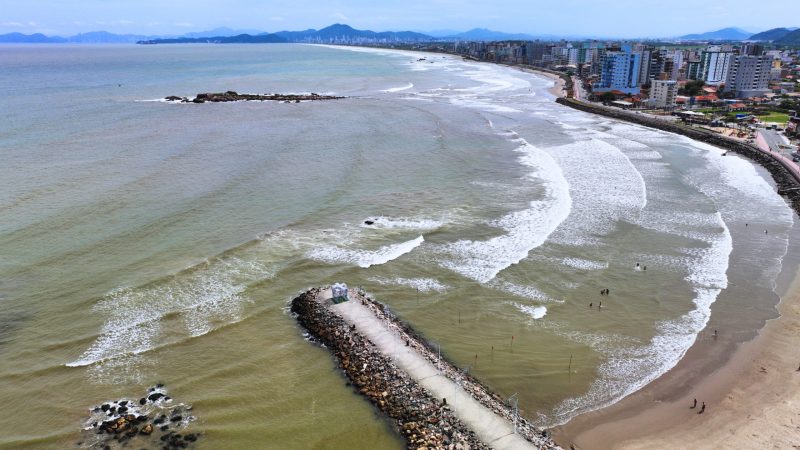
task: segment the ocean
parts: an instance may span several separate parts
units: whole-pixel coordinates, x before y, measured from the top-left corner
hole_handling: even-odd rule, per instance
[[[149,385],[164,383],[172,396],[192,405],[203,448],[403,448],[388,423],[346,384],[326,350],[307,342],[288,310],[288,301],[306,288],[340,282],[361,287],[386,304],[452,360],[506,398],[517,393],[522,414],[544,427],[616,402],[671,369],[694,343],[718,328],[720,344],[729,347],[753,337],[768,319],[776,317],[777,285],[788,249],[796,239],[794,216],[764,170],[721,149],[678,136],[568,109],[553,102],[550,80],[509,67],[464,61],[454,56],[385,50],[281,44],[251,45],[8,45],[0,46],[0,332],[0,400],[9,414],[0,414],[0,448],[62,448],[84,442],[81,431],[92,406],[111,399],[139,396]],[[229,90],[245,93],[315,93],[347,96],[343,100],[298,103],[244,102],[199,105],[163,102],[163,97]]]

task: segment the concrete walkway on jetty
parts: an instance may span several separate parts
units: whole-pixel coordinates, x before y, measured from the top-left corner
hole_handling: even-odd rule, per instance
[[[440,370],[414,348],[406,345],[403,331],[393,322],[379,320],[369,306],[362,301],[359,295],[351,290],[350,301],[330,306],[331,310],[338,314],[351,325],[355,325],[358,331],[373,342],[382,353],[393,360],[397,366],[404,370],[433,396],[440,399],[446,398],[448,404],[456,416],[475,433],[481,441],[496,449],[538,449],[533,444],[514,432],[514,424],[500,416],[476,400],[456,382],[443,375]],[[321,291],[319,300],[331,299],[331,289]]]

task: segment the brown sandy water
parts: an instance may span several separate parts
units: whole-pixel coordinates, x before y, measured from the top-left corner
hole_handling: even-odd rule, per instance
[[[341,281],[366,288],[437,345],[446,356],[506,397],[518,392],[525,416],[547,426],[615,401],[673,366],[707,323],[735,341],[748,340],[775,312],[774,284],[795,229],[788,208],[751,164],[688,140],[571,111],[552,103],[546,80],[508,68],[443,59],[418,65],[415,55],[349,51],[303,46],[8,47],[0,49],[9,69],[0,76],[2,110],[11,112],[1,126],[0,207],[6,220],[0,223],[0,401],[16,413],[0,416],[0,447],[61,448],[76,443],[89,407],[106,400],[135,395],[154,383],[165,383],[174,397],[193,405],[207,448],[393,448],[401,445],[386,422],[348,388],[325,351],[309,346],[286,309],[288,300],[307,287]],[[240,92],[316,92],[350,96],[340,103],[176,105],[144,100],[230,89]]]

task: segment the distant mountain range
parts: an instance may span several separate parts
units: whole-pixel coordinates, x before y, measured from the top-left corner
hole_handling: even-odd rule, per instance
[[[449,30],[441,30],[424,33],[409,31],[391,31],[377,32],[369,30],[358,30],[344,24],[335,24],[319,30],[311,29],[300,31],[283,31],[269,33],[253,29],[234,29],[223,27],[205,31],[188,33],[177,36],[154,36],[130,34],[115,34],[104,31],[98,31],[78,34],[70,37],[48,36],[39,33],[29,35],[14,33],[0,35],[0,43],[134,43],[138,42],[157,43],[192,43],[196,42],[233,43],[298,42],[416,42],[461,40],[466,41],[556,40],[572,37],[564,36],[520,34],[500,32],[481,28],[477,28],[464,32]],[[797,28],[777,28],[754,34],[750,33],[738,28],[725,28],[720,30],[703,33],[686,35],[675,38],[686,41],[771,41],[777,44],[788,45],[798,45],[800,38],[797,34]]]
[[[319,30],[311,29],[303,31],[282,31],[274,33],[290,42],[318,42],[335,40],[344,41],[372,40],[409,42],[418,41],[431,41],[436,39],[431,36],[411,31],[402,31],[396,32],[392,31],[380,32],[376,32],[369,30],[358,30],[353,28],[348,25],[338,23]]]
[[[752,34],[752,33],[736,28],[731,27],[709,32],[697,34],[690,34],[678,37],[682,40],[693,41],[724,40],[736,41],[747,40]]]
[[[465,32],[453,34],[447,36],[443,36],[442,39],[451,39],[475,41],[500,41],[523,40],[535,40],[536,37],[526,34],[514,34],[494,31],[483,28],[476,28]]]
[[[289,41],[275,34],[260,34],[256,35],[244,34],[233,36],[195,37],[197,38],[188,37],[153,39],[140,40],[138,43],[145,44],[169,44],[192,43],[217,43],[221,44],[234,43],[287,43]]]
[[[154,43],[260,43],[352,41],[409,42],[432,41],[437,39],[425,34],[409,31],[394,31],[376,32],[369,30],[358,30],[343,24],[335,24],[319,30],[311,29],[300,31],[282,31],[275,33],[268,33],[257,30],[235,30],[223,27],[201,32],[188,33],[180,36],[119,35],[101,31],[85,33],[69,37],[49,37],[42,34],[27,35],[18,33],[0,35],[0,43],[135,43],[139,42]]]
[[[748,40],[757,41],[774,41],[779,39],[792,32],[793,29],[785,28],[776,28],[755,34],[749,37]]]
[[[778,39],[774,40],[773,43],[783,45],[787,45],[796,46],[800,45],[800,29],[796,29],[788,33]]]

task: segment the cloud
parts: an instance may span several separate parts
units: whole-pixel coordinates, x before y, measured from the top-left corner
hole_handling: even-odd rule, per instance
[[[173,24],[174,26],[187,28],[195,26],[194,25],[194,24],[187,22],[178,22]]]
[[[94,23],[97,25],[108,26],[119,25],[130,25],[135,23],[134,21],[123,19],[119,20],[115,20],[109,21],[103,20],[99,20]],[[74,22],[75,25],[82,24],[81,22]]]
[[[347,16],[340,12],[336,12],[338,13],[333,14],[333,17],[339,20],[346,21],[348,21],[349,20]]]
[[[285,21],[285,18],[280,16],[273,16],[269,18],[271,19],[269,20],[274,21],[280,22]]]
[[[9,27],[22,28],[26,27],[26,25],[22,23],[18,22],[2,22],[0,25],[4,26],[5,27]]]

